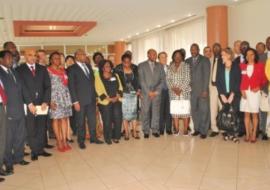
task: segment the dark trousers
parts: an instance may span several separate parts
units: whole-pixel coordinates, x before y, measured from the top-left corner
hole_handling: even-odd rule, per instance
[[[77,138],[78,143],[83,143],[85,142],[86,130],[86,126],[85,124],[87,119],[89,131],[90,133],[90,139],[92,140],[96,140],[96,107],[95,103],[91,104],[85,105],[83,107],[82,104],[79,112],[75,112],[75,117],[77,125],[77,130],[78,140]]]
[[[210,109],[209,98],[203,98],[198,95],[194,94],[192,94],[191,97],[191,109],[192,117],[194,125],[194,129],[202,135],[207,135],[208,130],[210,126]]]
[[[111,103],[107,105],[99,105],[99,110],[100,110],[103,123],[104,138],[106,141],[110,141],[111,139],[115,139],[119,140],[121,136],[122,117],[122,115],[121,102],[117,102],[115,103]]]
[[[35,116],[29,112],[28,113],[26,117],[26,123],[27,137],[30,148],[33,154],[39,154],[43,152],[44,150],[45,145],[46,129],[46,117],[48,116]]]
[[[163,89],[161,95],[160,112],[160,132],[162,133],[166,129],[167,132],[170,132],[172,127],[172,120],[170,112],[170,105],[169,90],[167,89]]]
[[[266,133],[267,118],[267,116],[268,112],[264,112],[260,110],[259,115],[259,128],[262,134],[265,135]]]
[[[1,103],[0,108],[0,169],[1,169],[3,164],[5,152],[6,140],[6,117],[4,107]]]
[[[75,112],[74,108],[72,108],[72,115],[70,118],[69,116],[70,126],[72,130],[73,134],[77,134],[77,129],[76,125]]]
[[[23,160],[24,156],[24,152],[25,132],[25,118],[23,117],[20,119],[9,119],[9,117],[6,121],[6,144],[4,160],[6,167],[10,167],[19,162]]]

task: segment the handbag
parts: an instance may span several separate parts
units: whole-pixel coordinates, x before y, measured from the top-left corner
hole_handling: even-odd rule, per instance
[[[270,111],[269,99],[269,95],[265,93],[262,91],[261,90],[260,105],[260,110],[264,112],[266,112]]]
[[[231,105],[225,104],[219,112],[217,116],[217,125],[219,129],[228,132],[232,132],[236,133],[239,131],[240,121],[239,116],[238,118],[237,114]]]
[[[174,115],[189,115],[191,111],[191,107],[190,100],[171,100],[170,103],[170,113]]]

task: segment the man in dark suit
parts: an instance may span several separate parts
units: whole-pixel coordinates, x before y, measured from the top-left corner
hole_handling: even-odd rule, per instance
[[[7,50],[11,52],[12,54],[13,59],[12,64],[12,66],[14,69],[18,67],[19,66],[20,56],[19,51],[18,51],[16,46],[14,42],[10,41],[8,41],[4,43],[3,48],[5,50]]]
[[[264,43],[260,42],[256,45],[256,48],[259,55],[259,62],[266,64],[267,61],[270,57],[270,38],[269,36],[266,40],[266,46]],[[262,140],[268,140],[268,137],[266,132],[267,120],[267,116],[268,112],[260,109],[259,116],[260,120],[259,121],[259,126],[260,132],[262,136]],[[264,95],[269,95],[268,88],[268,84],[269,86],[268,82],[262,89],[262,93],[266,94]],[[266,47],[267,51],[268,52],[264,52]]]
[[[18,67],[17,70],[24,84],[24,88],[29,92],[30,99],[34,106],[40,105],[42,110],[46,110],[50,102],[51,90],[51,85],[49,75],[47,69],[43,66],[36,64],[36,50],[32,49],[25,50],[25,55],[26,63]],[[52,155],[48,153],[44,150],[45,144],[45,139],[44,141],[46,129],[45,124],[46,126],[46,116],[42,115],[37,115],[32,112],[28,109],[27,113],[26,122],[26,127],[27,131],[28,141],[31,151],[31,157],[32,161],[38,160],[38,156],[42,156],[47,157]]]
[[[210,119],[209,96],[209,89],[210,63],[209,59],[199,54],[199,48],[198,44],[192,44],[190,49],[192,57],[188,58],[186,61],[191,67],[191,85],[192,89],[191,96],[191,109],[192,117],[194,125],[195,133],[194,131],[193,136],[196,136],[200,134],[202,139],[204,139],[207,137],[207,133],[210,125]]]
[[[13,164],[27,165],[30,163],[24,160],[23,161],[24,155],[25,128],[24,100],[31,110],[34,107],[30,100],[28,92],[23,89],[23,85],[21,80],[17,72],[12,69],[12,53],[6,50],[0,52],[0,57],[2,60],[0,67],[0,74],[5,90],[7,96],[6,113],[6,141],[5,150],[4,163],[6,167],[6,174],[9,175],[14,173]]]
[[[5,171],[3,169],[3,165],[5,149],[6,139],[6,109],[5,109],[7,102],[7,94],[6,94],[4,86],[0,74],[0,176],[5,176],[7,175]],[[0,182],[3,182],[5,179],[1,177],[0,178]],[[0,64],[2,64],[2,58],[0,58]]]
[[[76,63],[70,67],[69,67],[68,71],[69,83],[69,88],[72,100],[73,105],[75,110],[75,117],[77,125],[78,144],[81,149],[85,149],[86,148],[85,144],[86,128],[85,122],[87,118],[90,135],[90,143],[102,144],[104,142],[99,140],[96,136],[96,95],[94,83],[94,74],[92,69],[90,65],[85,63],[86,59],[86,55],[85,51],[81,50],[76,50],[75,55]]]

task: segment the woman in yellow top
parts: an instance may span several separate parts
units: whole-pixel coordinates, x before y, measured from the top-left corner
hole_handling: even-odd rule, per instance
[[[123,93],[123,89],[118,75],[112,72],[113,68],[113,63],[109,60],[102,60],[99,64],[99,75],[95,75],[95,85],[98,98],[98,105],[101,115],[103,122],[103,127],[104,139],[107,144],[112,144],[112,139],[114,143],[119,143],[121,136],[122,117],[121,98]]]
[[[265,73],[268,80],[269,82],[270,80],[270,59],[268,59],[266,63],[265,69]],[[269,84],[269,91],[270,89],[270,82]]]

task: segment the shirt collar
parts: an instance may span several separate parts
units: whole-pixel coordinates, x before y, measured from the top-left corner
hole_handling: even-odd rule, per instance
[[[36,68],[36,64],[32,64],[26,63],[30,70],[31,70],[31,67],[34,67],[34,70]]]
[[[8,73],[8,68],[4,67],[6,66],[0,65],[3,70],[7,73]]]

